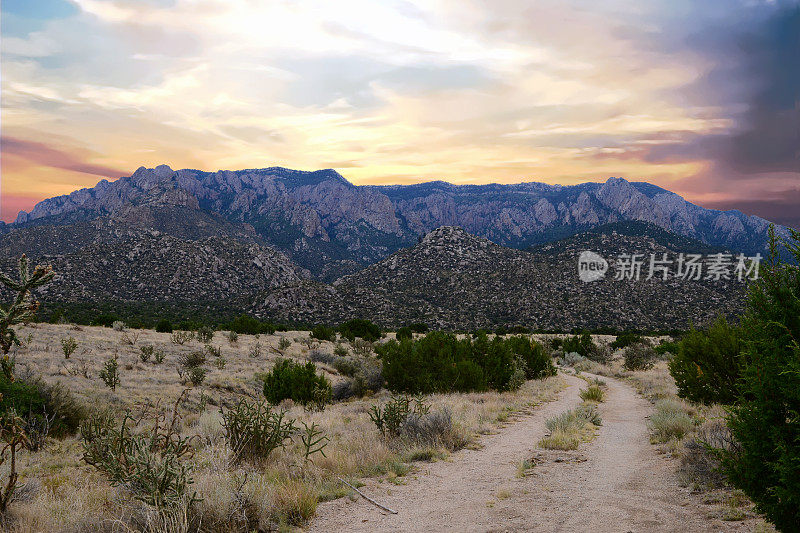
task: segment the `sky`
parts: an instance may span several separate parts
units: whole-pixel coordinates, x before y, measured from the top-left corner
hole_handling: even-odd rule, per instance
[[[28,210],[39,200],[128,175],[141,165],[212,170],[280,166],[308,170],[332,167],[355,184],[410,183],[440,179],[456,183],[514,183],[525,181],[571,184],[617,177],[658,184],[708,208],[734,209],[800,228],[800,0],[635,0],[320,0],[2,0],[0,17],[2,82],[0,218],[11,222],[20,209]]]

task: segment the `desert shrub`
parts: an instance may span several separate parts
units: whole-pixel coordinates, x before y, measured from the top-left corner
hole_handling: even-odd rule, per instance
[[[213,340],[214,334],[214,329],[208,326],[201,326],[196,330],[195,334],[198,341],[204,344],[208,344]]]
[[[680,342],[672,341],[662,341],[661,343],[654,347],[654,351],[658,354],[662,356],[668,354],[677,354],[680,346]]]
[[[443,446],[451,450],[457,450],[465,445],[466,441],[455,428],[450,410],[445,407],[436,411],[419,414],[413,412],[407,415],[399,428],[398,434],[399,438],[417,445],[434,446]]]
[[[409,416],[423,416],[429,413],[430,407],[421,396],[399,395],[393,395],[389,401],[382,405],[376,404],[372,405],[368,413],[371,420],[384,437],[389,437],[394,438],[399,436],[401,432],[401,427]]]
[[[345,357],[349,355],[349,351],[345,345],[341,343],[337,343],[334,348],[334,352],[333,353],[337,356],[341,357]]]
[[[655,443],[664,443],[674,439],[680,440],[694,428],[694,422],[692,418],[686,411],[681,403],[677,401],[668,399],[663,399],[656,402],[655,407],[655,411],[651,416],[648,424],[651,434],[651,441]]]
[[[64,356],[67,360],[74,353],[78,346],[77,341],[71,336],[61,339],[61,345]]]
[[[561,344],[562,350],[566,353],[575,352],[584,357],[590,358],[591,353],[596,349],[596,345],[592,340],[591,335],[587,332],[585,332],[579,336],[575,336],[564,339]]]
[[[586,361],[586,358],[582,356],[576,352],[566,352],[559,360],[559,364],[563,366],[573,366],[581,362]]]
[[[140,359],[143,363],[147,363],[153,355],[155,350],[154,346],[150,345],[140,346],[140,353],[139,355]]]
[[[230,344],[237,344],[238,342],[238,333],[235,331],[229,331],[227,335],[228,340]]]
[[[221,410],[222,420],[226,441],[233,452],[235,459],[265,459],[276,449],[283,448],[296,430],[295,420],[287,418],[284,411],[274,411],[270,406],[263,403],[240,400],[233,408],[226,411]]]
[[[358,359],[349,357],[341,357],[332,361],[332,365],[339,374],[350,377],[354,376],[360,369],[361,365]]]
[[[174,420],[168,424],[159,419],[152,429],[138,434],[132,431],[133,420],[127,413],[118,427],[106,414],[96,414],[80,427],[83,446],[83,460],[105,474],[113,485],[122,486],[130,490],[136,499],[158,508],[175,506],[186,501],[197,501],[196,494],[192,490],[191,466],[187,460],[193,454],[189,438],[178,435],[174,430],[176,425]]]
[[[729,429],[723,420],[716,419],[708,421],[699,428],[693,436],[685,440],[678,475],[680,481],[685,484],[706,489],[718,489],[728,486],[727,478],[723,469],[719,456],[714,450],[730,452],[738,447]]]
[[[339,333],[345,338],[352,341],[357,337],[369,342],[373,342],[381,338],[382,334],[380,327],[368,320],[364,319],[356,318],[343,323],[338,328]]]
[[[276,405],[287,398],[305,406],[324,407],[331,395],[331,386],[325,375],[317,375],[315,365],[311,362],[300,364],[288,359],[279,359],[273,369],[264,376],[264,393],[267,399],[271,404]]]
[[[409,339],[413,339],[413,333],[410,327],[402,327],[397,330],[396,335],[396,340]]]
[[[60,384],[50,385],[39,377],[29,373],[24,373],[12,381],[0,374],[0,416],[7,412],[13,411],[23,415],[22,419],[29,425],[39,423],[45,418],[52,418],[49,430],[49,434],[55,437],[61,437],[75,433],[87,415],[85,406],[74,397],[67,388]]]
[[[633,344],[637,343],[644,342],[644,340],[640,334],[633,332],[628,332],[626,331],[617,336],[614,341],[610,343],[610,347],[615,350],[625,348]]]
[[[260,342],[255,342],[250,348],[248,352],[248,356],[251,358],[259,358],[262,354],[262,348]]]
[[[210,355],[208,356],[214,357],[216,358],[221,357],[222,353],[221,350],[221,346],[215,347],[213,345],[207,344],[204,347],[205,351]]]
[[[525,365],[525,377],[528,379],[538,379],[553,375],[555,375],[556,371],[550,356],[545,350],[544,346],[523,336],[514,336],[506,340],[515,355],[521,357]]]
[[[595,405],[583,403],[577,407],[546,420],[545,424],[550,434],[539,441],[539,446],[548,449],[571,450],[577,449],[581,441],[585,439],[592,427],[601,425],[602,421]]]
[[[308,356],[309,360],[316,363],[321,363],[331,365],[340,358],[330,353],[320,350],[312,350]]]
[[[160,364],[162,363],[166,355],[163,349],[155,349],[153,355],[154,363],[156,364]]]
[[[596,384],[593,384],[585,389],[581,390],[579,394],[582,400],[587,401],[597,402],[599,403],[604,401],[605,397],[605,392],[602,387]]]
[[[793,263],[781,260],[773,227],[769,227],[769,254],[766,263],[761,265],[761,278],[751,285],[746,310],[741,323],[745,338],[743,354],[745,364],[739,384],[739,396],[729,415],[728,424],[741,448],[724,454],[724,463],[731,482],[746,493],[756,505],[779,530],[796,532],[800,519],[800,393],[800,276],[800,232],[791,229],[791,238],[783,242]]]
[[[176,345],[182,345],[190,341],[194,338],[194,333],[190,331],[184,331],[174,331],[171,336],[171,342]]]
[[[178,358],[179,365],[185,369],[189,369],[199,367],[206,363],[206,357],[204,352],[199,350],[194,351],[180,354]]]
[[[276,330],[276,326],[268,322],[263,322],[247,315],[241,315],[228,323],[223,325],[222,329],[226,329],[241,334],[249,334],[253,335],[260,334],[273,334]]]
[[[115,392],[116,386],[120,384],[120,376],[118,366],[118,360],[116,356],[108,359],[105,363],[99,374],[100,379],[113,391]]]
[[[636,343],[629,346],[625,349],[623,367],[627,370],[631,371],[646,370],[652,367],[655,363],[657,355],[651,346],[643,343]]]
[[[740,378],[744,362],[741,353],[744,347],[739,329],[728,324],[724,317],[719,317],[707,331],[691,328],[678,344],[678,349],[669,365],[670,372],[675,380],[679,396],[694,402],[709,404],[718,403],[731,404],[735,401],[737,393],[737,383]]]
[[[280,351],[284,351],[290,347],[292,343],[289,339],[284,337],[280,339],[278,344],[278,348]]]
[[[197,386],[201,385],[204,380],[206,376],[207,372],[205,368],[201,366],[198,366],[187,369],[187,376],[189,381],[193,386]]]
[[[496,390],[508,390],[519,383],[518,379],[511,380],[520,367],[510,341],[497,337],[489,341],[485,334],[479,334],[474,340],[469,338],[459,340],[455,335],[441,332],[433,332],[415,340],[390,341],[375,348],[383,363],[383,373],[388,388],[395,392],[418,393],[483,390],[490,388]]]
[[[372,342],[358,338],[356,338],[350,342],[354,354],[366,357],[371,354],[373,350],[373,346]]]
[[[155,331],[161,333],[173,333],[173,328],[170,320],[166,319],[161,319],[156,323]]]
[[[332,328],[321,324],[316,326],[311,330],[310,337],[317,339],[321,341],[334,341],[336,338],[336,331]]]
[[[121,332],[126,330],[127,329],[126,325],[123,321],[117,320],[112,323],[112,329],[115,331]]]
[[[220,356],[220,357],[214,359],[213,363],[216,368],[222,371],[225,367],[227,362],[225,358],[225,357]]]
[[[8,461],[9,465],[5,474],[6,481],[0,488],[0,523],[3,523],[9,504],[13,501],[19,487],[17,486],[18,474],[16,469],[17,461],[17,453],[24,447],[28,445],[28,438],[24,429],[24,422],[13,409],[0,414],[0,467]]]

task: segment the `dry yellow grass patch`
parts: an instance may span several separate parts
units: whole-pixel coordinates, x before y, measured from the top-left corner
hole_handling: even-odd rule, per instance
[[[19,459],[22,488],[19,501],[14,502],[4,530],[16,532],[126,530],[184,530],[201,522],[203,531],[248,531],[303,524],[314,512],[318,502],[350,494],[336,478],[341,477],[355,484],[358,477],[383,476],[397,480],[410,470],[408,460],[432,460],[446,456],[451,451],[443,447],[385,440],[369,418],[368,409],[387,394],[330,405],[322,412],[310,413],[288,402],[281,406],[289,417],[318,425],[330,439],[323,456],[317,453],[310,462],[304,462],[298,437],[259,463],[236,464],[224,436],[219,409],[230,406],[243,396],[258,400],[264,398],[255,373],[268,371],[281,356],[305,360],[311,348],[333,353],[333,342],[309,343],[308,332],[288,332],[257,336],[241,335],[233,345],[221,331],[216,333],[211,343],[227,361],[223,369],[211,364],[216,357],[207,354],[208,376],[202,384],[191,388],[182,409],[181,435],[193,438],[193,488],[202,500],[189,512],[179,509],[170,515],[159,515],[135,500],[124,487],[112,487],[104,476],[81,460],[82,446],[77,435],[60,441],[50,439],[47,447],[34,455],[24,451]],[[177,368],[180,355],[205,348],[196,340],[174,345],[169,334],[150,331],[115,331],[109,328],[42,324],[20,328],[20,336],[31,341],[17,351],[17,367],[25,365],[51,383],[61,383],[92,408],[110,406],[120,410],[166,412],[188,385],[182,383]],[[560,377],[528,382],[518,391],[436,395],[425,398],[434,409],[449,409],[460,444],[470,443],[478,434],[490,432],[515,414],[552,399],[565,385]],[[121,382],[115,391],[109,390],[97,376],[105,360],[118,356]],[[143,344],[165,352],[161,365],[139,360]],[[77,350],[66,360],[61,349],[61,339],[69,335],[77,341]],[[316,364],[334,382],[342,378],[331,367]],[[291,347],[280,351],[280,339],[290,339]]]

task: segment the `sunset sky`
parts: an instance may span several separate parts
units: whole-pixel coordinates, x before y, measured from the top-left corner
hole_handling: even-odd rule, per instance
[[[459,183],[540,181],[565,184],[606,180],[610,175],[655,183],[706,207],[731,208],[800,227],[800,0],[597,1],[581,0],[363,0],[2,0],[2,220],[9,221],[41,199],[130,174],[140,165],[209,170],[283,166],[300,169],[333,168],[356,184],[408,183],[438,179]]]

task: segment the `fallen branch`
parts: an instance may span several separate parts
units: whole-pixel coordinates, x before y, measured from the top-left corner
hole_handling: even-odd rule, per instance
[[[394,514],[398,514],[398,512],[387,507],[379,503],[371,498],[367,496],[358,489],[343,479],[342,478],[338,478],[340,481],[352,489],[365,499],[376,506],[390,513]]]

